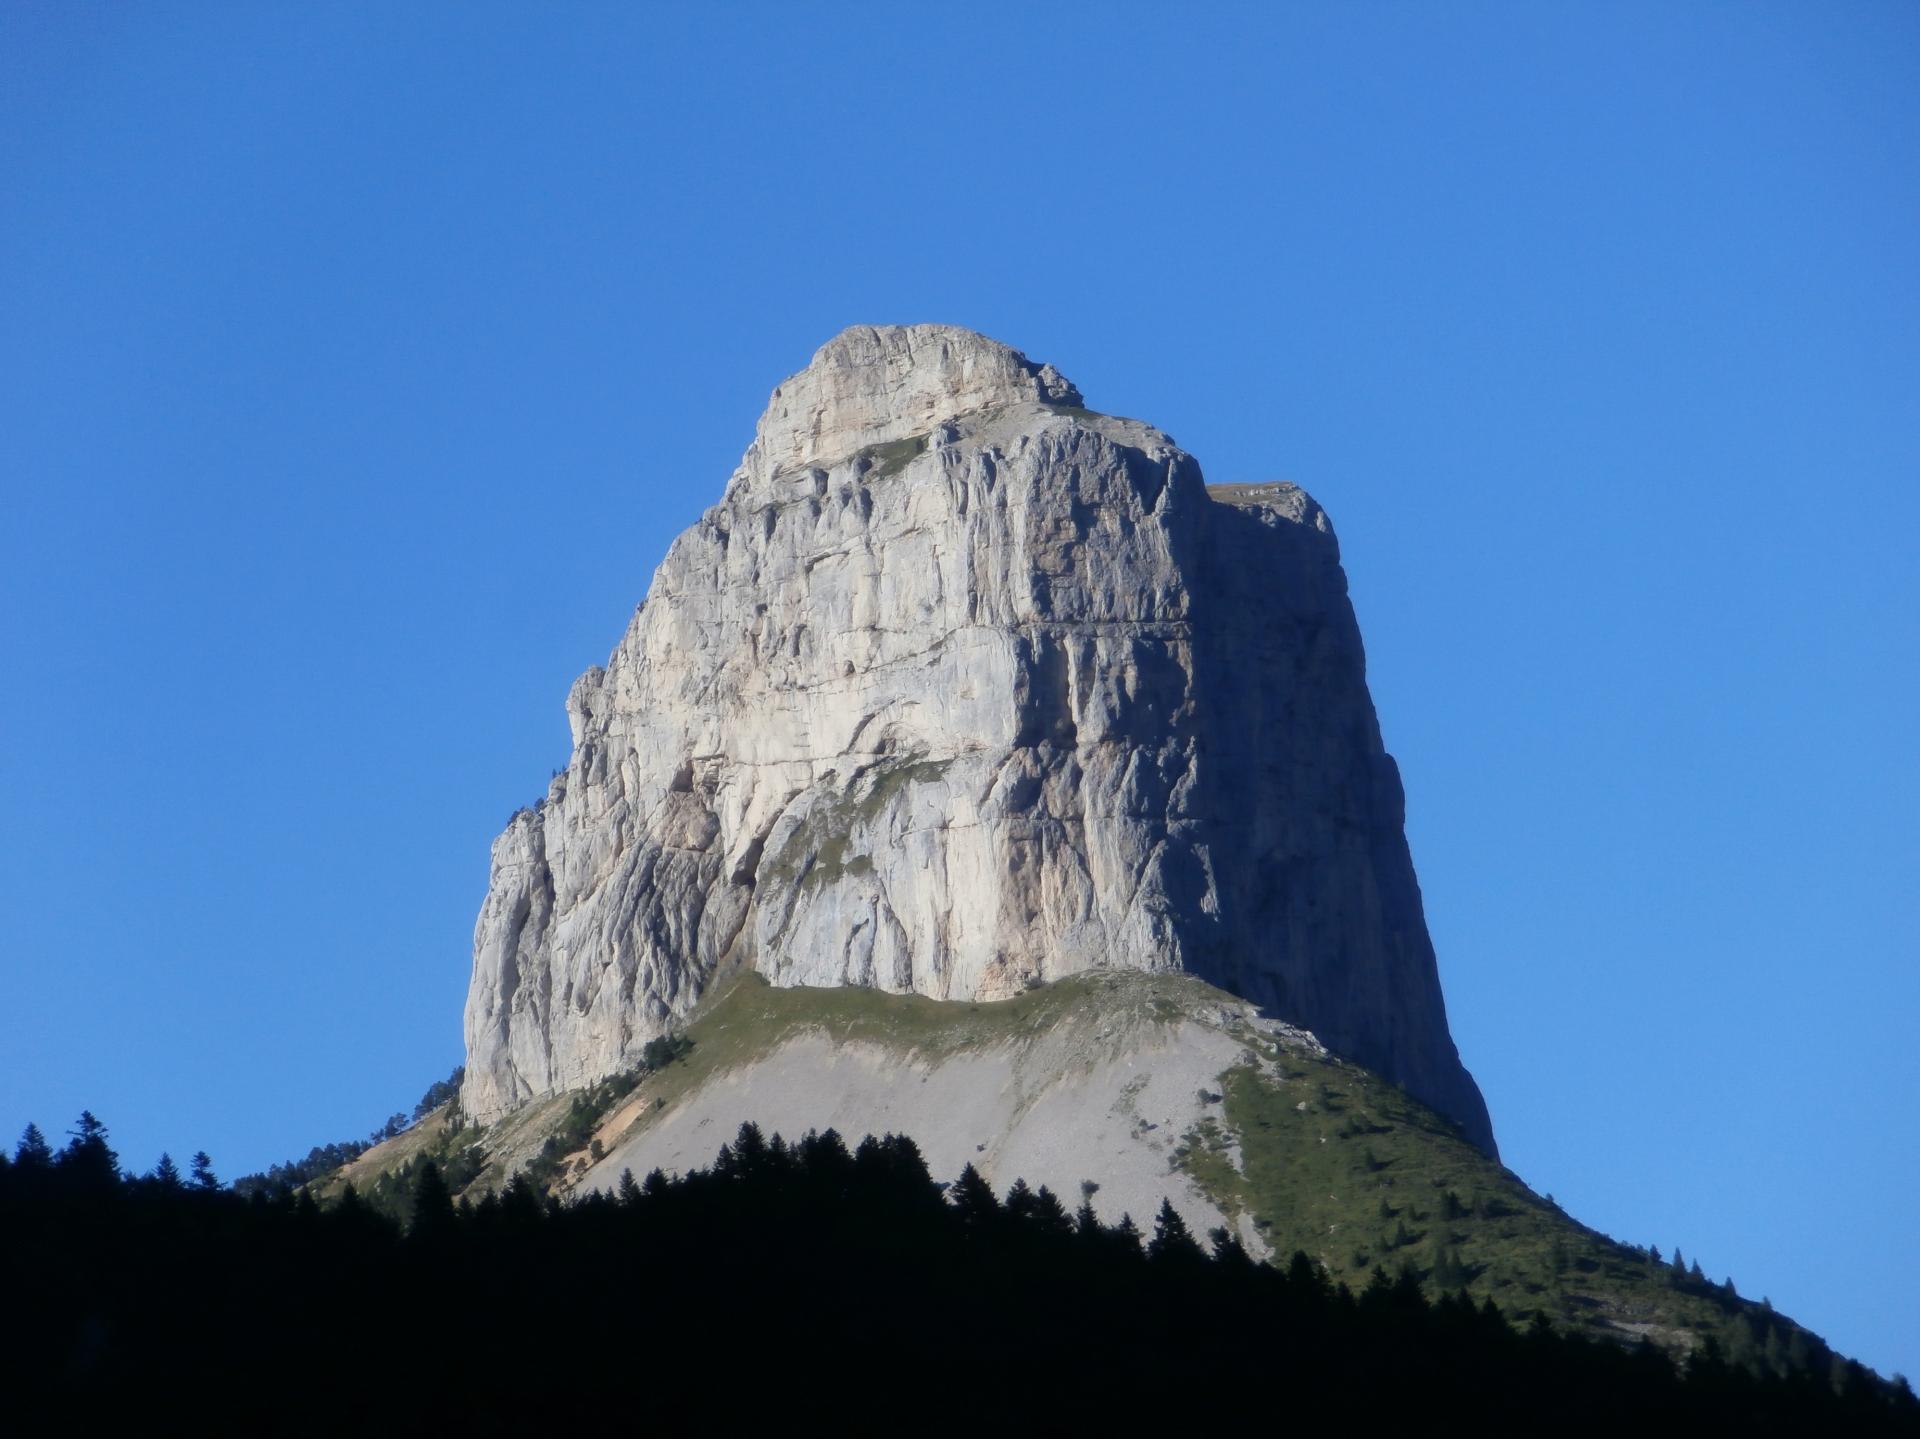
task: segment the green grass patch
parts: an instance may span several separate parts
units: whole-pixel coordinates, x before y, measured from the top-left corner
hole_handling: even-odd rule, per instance
[[[916,457],[928,448],[929,435],[921,434],[916,436],[872,446],[861,451],[860,455],[868,461],[868,467],[862,474],[862,478],[869,483],[883,480],[899,472]]]
[[[1247,1214],[1277,1255],[1302,1250],[1357,1289],[1377,1266],[1393,1273],[1410,1266],[1434,1292],[1465,1289],[1477,1299],[1490,1298],[1519,1323],[1540,1314],[1562,1328],[1619,1338],[1643,1334],[1676,1351],[1710,1335],[1731,1358],[1745,1361],[1805,1344],[1812,1337],[1778,1316],[1702,1279],[1677,1276],[1670,1266],[1583,1226],[1461,1138],[1450,1123],[1373,1073],[1332,1059],[1262,1045],[1269,1064],[1242,1064],[1222,1074],[1223,1132],[1192,1134],[1181,1165],[1228,1214]],[[1228,1136],[1239,1144],[1239,1168],[1227,1161]]]

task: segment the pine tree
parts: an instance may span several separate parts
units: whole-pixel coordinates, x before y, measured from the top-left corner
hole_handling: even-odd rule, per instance
[[[759,1127],[751,1121],[741,1123],[733,1145],[736,1172],[749,1175],[759,1173],[765,1168],[768,1154],[766,1141]]]
[[[168,1153],[163,1152],[151,1176],[160,1187],[170,1190],[177,1190],[183,1187],[182,1178],[177,1166]]]
[[[513,1224],[527,1226],[537,1223],[543,1212],[540,1194],[527,1174],[523,1171],[514,1175],[502,1193],[501,1210],[504,1218]],[[654,1175],[650,1175],[648,1183],[652,1184]]]
[[[851,1157],[842,1138],[836,1130],[831,1127],[824,1131],[810,1131],[798,1146],[804,1166],[815,1176],[843,1176],[850,1165]]]
[[[422,1166],[415,1179],[409,1236],[420,1240],[437,1239],[451,1232],[456,1219],[451,1194],[437,1164],[428,1159]]]
[[[1376,1264],[1371,1271],[1367,1284],[1360,1297],[1362,1304],[1372,1307],[1381,1307],[1387,1304],[1394,1290],[1394,1282],[1383,1266]]]
[[[1287,1277],[1296,1294],[1304,1295],[1310,1293],[1325,1296],[1328,1291],[1325,1274],[1303,1250],[1296,1250],[1288,1264]]]
[[[1023,1224],[1035,1217],[1035,1196],[1024,1178],[1017,1178],[1008,1191],[1003,1206],[1008,1218]]]
[[[27,1123],[14,1154],[14,1163],[23,1170],[45,1170],[53,1164],[53,1152],[43,1134],[35,1124]]]
[[[618,1201],[623,1207],[632,1208],[641,1202],[642,1195],[639,1185],[636,1181],[630,1168],[623,1169],[618,1188]]]
[[[1203,1258],[1199,1245],[1193,1238],[1185,1222],[1167,1199],[1163,1198],[1162,1204],[1156,1216],[1154,1236],[1147,1249],[1148,1257],[1157,1261],[1184,1262]]]
[[[109,1145],[107,1128],[89,1111],[83,1111],[70,1135],[70,1141],[59,1157],[59,1164],[88,1183],[103,1186],[117,1183],[119,1178],[118,1157]]]
[[[210,1156],[202,1149],[196,1152],[191,1159],[190,1181],[193,1188],[205,1192],[218,1190],[221,1186],[212,1166]]]
[[[1253,1261],[1238,1238],[1224,1227],[1217,1227],[1209,1231],[1211,1258],[1225,1269],[1244,1271],[1250,1271],[1253,1267]]]
[[[969,1162],[949,1190],[949,1197],[965,1227],[978,1230],[989,1226],[1000,1217],[1000,1206],[991,1188]]]
[[[1055,1235],[1065,1235],[1072,1232],[1074,1225],[1059,1198],[1047,1187],[1043,1185],[1036,1191],[1033,1216],[1036,1227],[1042,1232]]]

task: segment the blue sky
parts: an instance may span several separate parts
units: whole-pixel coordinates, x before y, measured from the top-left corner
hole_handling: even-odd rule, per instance
[[[0,981],[0,1127],[99,1111],[131,1164],[206,1146],[229,1175],[368,1130],[451,1068],[490,838],[566,756],[566,686],[609,652],[670,538],[716,498],[771,387],[849,322],[965,323],[1060,365],[1096,407],[1162,424],[1220,481],[1291,478],[1317,494],[1340,530],[1461,1050],[1486,1091],[1509,1165],[1596,1228],[1692,1255],[1884,1370],[1920,1374],[1919,1173],[1920,765],[1920,566],[1920,10],[1905,4],[821,7],[114,5],[16,0],[0,13]]]

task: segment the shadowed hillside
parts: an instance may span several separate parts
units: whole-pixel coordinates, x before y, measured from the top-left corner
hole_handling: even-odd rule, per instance
[[[558,1196],[613,1191],[623,1173],[698,1167],[743,1121],[798,1134],[810,1128],[913,1133],[936,1179],[952,1181],[970,1163],[1002,1191],[1019,1179],[1092,1204],[1105,1222],[1148,1215],[1168,1198],[1198,1232],[1222,1224],[1257,1258],[1305,1252],[1334,1280],[1364,1287],[1375,1268],[1413,1272],[1431,1298],[1461,1290],[1523,1325],[1539,1317],[1571,1331],[1632,1344],[1645,1337],[1678,1359],[1712,1344],[1735,1363],[1772,1373],[1836,1362],[1823,1341],[1788,1318],[1654,1252],[1619,1243],[1580,1224],[1461,1137],[1455,1126],[1370,1072],[1332,1057],[1306,1034],[1262,1019],[1247,1004],[1188,976],[1124,973],[1075,977],[999,1003],[947,1003],[859,988],[778,989],[749,974],[708,1004],[654,1067],[532,1106],[489,1128],[465,1123],[448,1107],[315,1187],[324,1200],[348,1182],[398,1217],[419,1163],[433,1158],[475,1199],[522,1172]]]
[[[1652,1420],[1759,1434],[1917,1432],[1915,1400],[1853,1365],[1756,1378],[1707,1349],[1679,1368],[1654,1347],[1592,1343],[1539,1322],[1519,1332],[1492,1305],[1453,1295],[1430,1304],[1413,1273],[1376,1272],[1358,1294],[1299,1254],[1283,1269],[1254,1263],[1223,1230],[1201,1244],[1168,1205],[1146,1235],[1018,1182],[1000,1199],[970,1167],[951,1186],[936,1185],[911,1139],[867,1139],[851,1152],[832,1131],[791,1144],[746,1125],[709,1166],[672,1180],[658,1173],[567,1206],[541,1197],[524,1177],[475,1203],[455,1203],[436,1164],[415,1170],[404,1226],[375,1212],[349,1187],[325,1210],[309,1194],[243,1197],[219,1188],[203,1163],[185,1180],[166,1162],[144,1180],[121,1177],[103,1128],[90,1119],[57,1156],[32,1134],[0,1172],[0,1234],[11,1260],[6,1301],[15,1341],[0,1352],[0,1380],[23,1433],[161,1420],[188,1404],[200,1433],[520,1431],[565,1420],[738,1422],[786,1417],[887,1427],[969,1422],[1136,1423],[1142,1403],[1236,1421],[1429,1423],[1454,1416],[1501,1428],[1589,1429]]]

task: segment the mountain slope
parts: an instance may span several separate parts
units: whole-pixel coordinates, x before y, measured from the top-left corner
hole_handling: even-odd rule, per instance
[[[1434,1293],[1462,1289],[1524,1323],[1537,1314],[1574,1331],[1688,1353],[1709,1339],[1735,1359],[1778,1366],[1828,1357],[1821,1340],[1784,1317],[1583,1227],[1465,1139],[1456,1125],[1373,1073],[1331,1055],[1311,1035],[1262,1017],[1254,1007],[1191,976],[1119,973],[1076,976],[997,1003],[942,1002],[854,987],[780,988],[749,972],[714,994],[684,1033],[692,1049],[660,1069],[531,1105],[488,1127],[445,1111],[342,1171],[362,1189],[401,1204],[409,1165],[432,1156],[480,1193],[529,1168],[565,1196],[613,1190],[625,1172],[703,1168],[746,1120],[794,1139],[812,1129],[911,1135],[936,1179],[950,1181],[971,1163],[1001,1192],[1021,1178],[1077,1204],[1089,1180],[1093,1208],[1110,1223],[1126,1211],[1143,1224],[1165,1196],[1197,1231],[1226,1225],[1258,1256],[1310,1255],[1334,1277],[1361,1288],[1375,1268],[1412,1269]]]

